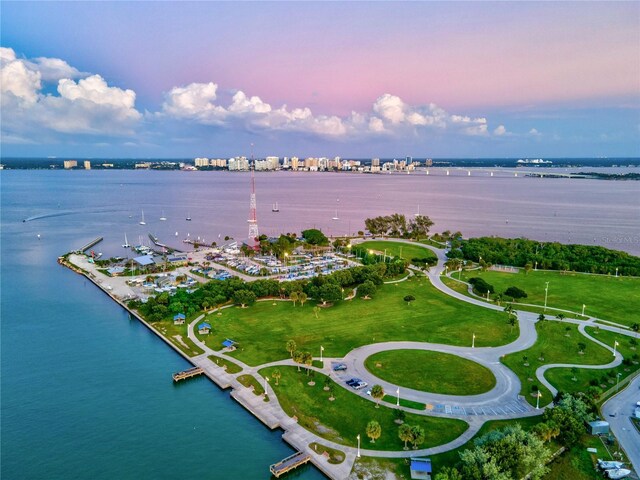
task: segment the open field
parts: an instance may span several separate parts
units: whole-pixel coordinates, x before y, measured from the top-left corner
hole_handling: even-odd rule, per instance
[[[588,364],[592,365],[605,364],[612,360],[612,354],[602,347],[592,342],[579,333],[576,325],[567,323],[546,321],[536,323],[538,338],[535,344],[529,349],[507,355],[503,358],[502,362],[516,373],[522,383],[521,393],[531,405],[536,405],[536,399],[532,394],[531,386],[535,385],[539,387],[542,394],[540,404],[545,405],[551,401],[551,393],[539,383],[535,377],[536,368],[546,364],[563,363]],[[584,343],[586,347],[583,354],[579,353],[578,343]],[[523,356],[528,357],[525,363]]]
[[[530,271],[527,275],[522,268],[518,274],[492,271],[462,271],[462,280],[467,281],[473,277],[479,277],[495,287],[495,292],[500,293],[510,286],[515,286],[522,289],[528,294],[528,298],[520,299],[519,302],[544,306],[545,288],[546,282],[549,282],[547,306],[581,313],[582,305],[586,305],[585,314],[628,326],[639,321],[640,297],[637,293],[640,289],[640,278],[630,277],[620,277],[546,271]]]
[[[561,391],[584,391],[591,386],[591,383],[597,382],[596,386],[604,391],[616,386],[617,375],[620,374],[620,381],[637,371],[640,367],[637,346],[633,349],[634,346],[630,344],[630,337],[603,330],[598,330],[594,327],[589,327],[585,330],[595,338],[608,345],[612,346],[616,340],[619,342],[617,349],[625,359],[629,359],[630,364],[626,365],[622,364],[614,368],[593,370],[591,369],[578,369],[573,380],[574,376],[570,368],[555,368],[547,371],[546,378]],[[609,360],[613,359],[612,354],[609,354]]]
[[[238,373],[242,371],[242,367],[241,367],[232,361],[212,355],[208,356],[211,361],[217,365],[224,367],[227,373],[233,374]]]
[[[361,243],[357,245],[358,249],[360,247],[380,252],[386,251],[387,256],[398,256],[410,262],[413,258],[420,258],[435,262],[437,259],[436,255],[429,249],[413,245],[400,242],[372,240]]]
[[[508,325],[506,315],[461,302],[439,292],[424,278],[416,278],[404,282],[382,286],[371,300],[356,299],[338,302],[330,308],[322,308],[317,319],[313,313],[314,301],[308,301],[304,307],[287,302],[259,302],[248,308],[227,308],[219,315],[211,316],[212,334],[198,337],[210,347],[217,350],[222,348],[221,342],[228,338],[238,342],[238,349],[230,354],[251,365],[257,365],[290,357],[285,347],[287,340],[293,339],[300,350],[311,352],[315,356],[319,356],[320,345],[325,347],[324,357],[341,357],[356,347],[372,343],[399,340],[408,340],[468,346],[471,340],[468,332],[472,325],[477,336],[476,346],[495,346],[509,343],[518,337],[518,328],[513,329]],[[409,305],[402,299],[407,295],[412,295],[417,299]]]
[[[454,355],[431,351],[415,350],[393,350],[376,353],[365,360],[365,367],[372,373],[382,379],[394,384],[418,390],[439,394],[462,395],[474,395],[484,393],[492,389],[496,383],[496,379],[489,369],[475,362]]]
[[[189,339],[187,333],[187,326],[188,322],[193,320],[193,318],[189,318],[183,325],[174,325],[172,321],[149,322],[152,326],[159,330],[162,335],[166,338],[174,345],[188,356],[195,356],[203,353],[204,352]]]
[[[298,373],[296,367],[279,367],[282,376],[277,387],[273,381],[270,385],[275,391],[281,406],[288,415],[298,417],[298,423],[307,429],[328,440],[354,447],[357,445],[357,435],[361,434],[361,447],[383,450],[402,450],[404,444],[398,437],[398,425],[394,422],[396,410],[381,406],[377,409],[374,402],[361,398],[331,381],[335,401],[328,401],[332,392],[323,390],[326,376],[318,373],[308,377],[304,370]],[[412,425],[419,425],[425,430],[425,442],[420,448],[425,448],[446,443],[461,435],[468,427],[466,423],[459,420],[416,415],[407,413],[405,423]],[[378,421],[382,429],[382,436],[372,444],[366,435],[366,424],[372,420]],[[274,368],[270,367],[260,370],[260,375],[271,377]],[[308,382],[313,379],[315,386],[309,386]]]

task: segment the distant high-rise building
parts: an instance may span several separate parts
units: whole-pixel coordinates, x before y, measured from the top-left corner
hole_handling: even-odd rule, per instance
[[[407,156],[405,159],[405,165],[409,165],[413,163],[413,158],[411,156]]]
[[[195,158],[195,166],[198,167],[209,166],[210,164],[210,162],[208,158]]]
[[[379,167],[380,165],[380,159],[378,158],[373,158],[371,163],[372,167]]]
[[[299,158],[297,157],[292,157],[291,160],[291,166],[292,170],[298,170],[299,166]]]
[[[69,169],[77,167],[77,161],[75,160],[65,160],[63,163],[63,165],[65,169]]]
[[[91,162],[89,160],[85,160],[84,163],[84,167],[86,170],[90,170],[91,168]]]

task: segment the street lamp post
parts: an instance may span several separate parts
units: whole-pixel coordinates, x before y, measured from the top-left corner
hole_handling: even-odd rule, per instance
[[[320,362],[323,362],[323,355],[324,347],[322,346],[320,346]]]
[[[615,358],[616,354],[616,349],[618,345],[618,341],[615,341],[614,344],[613,355]]]
[[[536,409],[539,409],[539,402],[540,398],[542,395],[540,391],[539,390],[537,396]]]
[[[398,386],[397,391],[397,406],[401,405],[399,404],[400,396],[400,390]]]
[[[473,333],[472,338],[472,348],[475,348],[475,333]]]
[[[618,275],[618,267],[616,267],[615,276],[617,279]]]
[[[546,312],[547,304],[548,290],[549,282],[544,282],[546,283],[545,290],[545,295],[544,308],[544,312]]]
[[[616,389],[616,393],[618,392],[619,384],[619,380],[622,374],[620,371],[618,374],[617,372],[617,378]]]
[[[360,458],[360,434],[358,434],[357,439],[358,444],[357,449],[357,457]]]
[[[266,375],[264,378],[264,386],[265,396],[267,393],[267,385],[269,381],[269,379]]]
[[[459,280],[461,280],[461,275],[462,267],[460,267],[458,271],[459,271]]]
[[[582,311],[581,316],[584,317],[585,315],[585,309],[586,305],[584,303],[582,306]]]
[[[534,270],[537,271],[537,266],[538,262],[536,261],[535,260],[535,265]]]

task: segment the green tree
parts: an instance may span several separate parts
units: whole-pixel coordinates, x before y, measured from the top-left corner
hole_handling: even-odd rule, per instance
[[[290,354],[290,355],[292,359],[297,348],[297,346],[296,342],[292,339],[291,339],[287,341],[286,345],[286,349]]]
[[[404,424],[401,424],[398,431],[398,435],[401,441],[404,441],[404,450],[408,450],[407,443],[408,442],[410,442],[413,438],[412,427],[406,423],[402,423]]]
[[[303,305],[304,307],[304,303],[307,301],[308,297],[306,293],[304,292],[299,292],[298,295],[298,299],[300,302],[302,307]]]
[[[560,313],[556,315],[556,317],[559,321],[563,321],[566,316],[562,313]]]
[[[423,428],[419,426],[413,426],[411,430],[412,436],[411,442],[412,442],[414,450],[415,449],[417,449],[420,445],[424,443],[425,439],[425,432]]]
[[[367,299],[371,298],[369,297],[374,294],[376,290],[376,286],[375,285],[371,280],[367,280],[362,284],[358,287],[358,292],[363,298]]]
[[[324,306],[328,302],[333,302],[339,300],[341,297],[341,288],[337,285],[333,283],[325,282],[318,290],[318,295]]]
[[[246,305],[250,305],[256,302],[256,295],[252,291],[244,289],[234,291],[233,298],[235,304],[240,304],[243,309]]]
[[[578,349],[580,353],[584,353],[584,352],[586,348],[586,344],[583,342],[579,342],[578,345]]]
[[[376,408],[379,408],[379,404],[380,400],[384,397],[385,393],[383,388],[381,385],[377,384],[371,388],[371,397],[376,400]]]
[[[572,379],[573,381],[577,381],[576,374],[577,376],[578,370],[576,367],[572,367],[571,370],[572,375]]]
[[[508,320],[511,327],[511,331],[512,331],[516,324],[516,317],[512,315],[510,317],[509,315],[509,320]]]
[[[328,245],[329,241],[327,237],[323,234],[321,230],[317,229],[309,229],[301,232],[304,239],[308,244],[315,245]]]
[[[294,361],[297,365],[298,372],[300,372],[300,367],[304,362],[305,358],[304,356],[304,352],[299,351],[295,351],[293,354],[293,359]]]
[[[636,336],[640,330],[640,323],[634,322],[630,327],[631,330],[636,333]]]
[[[293,306],[295,307],[297,300],[298,302],[299,296],[299,292],[295,291],[292,291],[289,296],[290,300],[293,302]]]
[[[407,301],[407,305],[410,305],[411,302],[415,301],[415,297],[412,295],[406,295],[403,299],[406,303]]]
[[[279,385],[279,379],[281,378],[281,374],[280,370],[277,369],[273,371],[272,376],[276,381],[276,386]]]
[[[311,353],[309,352],[304,352],[302,360],[306,367],[307,372],[307,376],[309,376],[310,370],[310,368],[313,362],[313,357]]]
[[[370,439],[371,443],[375,443],[375,440],[379,438],[381,436],[381,432],[382,432],[380,424],[376,421],[375,420],[371,420],[367,425],[366,429],[366,433],[367,435]]]

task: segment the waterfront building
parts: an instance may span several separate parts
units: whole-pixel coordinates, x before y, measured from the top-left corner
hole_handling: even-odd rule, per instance
[[[208,166],[210,165],[209,160],[208,158],[195,158],[195,166],[198,167]]]
[[[65,160],[63,163],[65,169],[69,169],[77,167],[77,161],[75,160]]]
[[[91,169],[91,162],[89,160],[85,160],[84,163],[84,169],[89,170]]]
[[[299,158],[294,156],[294,157],[291,158],[291,169],[294,170],[298,170],[299,168]]]

